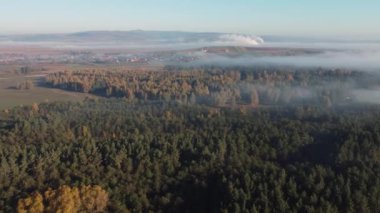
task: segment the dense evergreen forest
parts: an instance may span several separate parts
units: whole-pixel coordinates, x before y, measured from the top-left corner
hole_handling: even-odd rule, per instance
[[[77,211],[98,212],[107,211],[116,212],[270,212],[378,212],[380,208],[380,112],[379,106],[359,105],[326,107],[318,106],[294,106],[237,110],[226,107],[214,107],[175,102],[130,102],[125,99],[100,99],[74,103],[64,102],[34,104],[26,107],[17,107],[0,113],[0,212],[57,212],[73,212]]]
[[[249,106],[256,107],[260,105],[268,106],[279,106],[285,104],[299,105],[310,104],[328,106],[345,104],[355,100],[352,90],[363,89],[380,86],[380,77],[376,75],[357,71],[338,69],[310,68],[280,67],[269,67],[265,66],[251,67],[203,67],[187,68],[170,66],[161,71],[133,71],[89,70],[68,71],[53,73],[46,77],[46,86],[94,94],[106,97],[121,97],[130,100],[163,100],[168,101],[175,100],[184,103],[197,103],[212,106]]]

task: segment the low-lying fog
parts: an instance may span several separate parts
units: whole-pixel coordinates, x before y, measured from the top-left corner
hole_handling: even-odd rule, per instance
[[[332,68],[338,68],[355,69],[369,71],[380,71],[380,51],[374,50],[326,50],[323,54],[288,56],[273,56],[269,57],[267,56],[261,57],[244,55],[237,57],[228,57],[215,55],[207,56],[189,65],[211,65],[234,66],[250,66],[260,64],[282,65],[299,66],[325,67]]]
[[[309,66],[316,67],[339,68],[354,69],[366,71],[380,71],[380,43],[375,42],[371,43],[352,42],[352,43],[345,42],[339,43],[328,43],[316,42],[312,43],[302,42],[298,43],[294,42],[271,42],[255,45],[256,47],[265,48],[278,48],[301,49],[321,50],[321,54],[301,54],[285,56],[259,56],[247,54],[243,54],[232,57],[211,54],[204,57],[190,65],[203,65],[242,66],[250,66],[260,64],[285,65],[296,66]]]
[[[232,66],[256,66],[260,65],[277,66],[302,67],[318,67],[330,69],[342,69],[360,71],[370,74],[371,81],[374,86],[370,86],[367,88],[358,87],[350,82],[347,82],[346,89],[355,102],[380,104],[380,43],[368,43],[356,42],[350,43],[346,42],[338,43],[304,43],[306,42],[298,43],[294,42],[290,43],[274,42],[261,44],[259,47],[276,48],[301,48],[323,50],[318,54],[307,54],[283,56],[259,56],[244,54],[237,56],[226,56],[211,54],[201,58],[200,60],[189,63],[189,66]]]

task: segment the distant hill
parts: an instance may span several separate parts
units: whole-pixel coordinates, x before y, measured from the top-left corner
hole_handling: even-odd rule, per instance
[[[380,40],[376,39],[362,38],[358,38],[340,37],[342,38],[336,37],[324,37],[310,36],[306,37],[298,36],[289,36],[269,35],[262,35],[264,36],[260,36],[267,42],[272,43],[282,42],[303,43],[354,43],[380,43]]]
[[[18,35],[0,36],[1,40],[6,40],[16,42],[55,42],[78,43],[115,43],[138,44],[194,44],[196,43],[233,45],[250,46],[263,43],[262,39],[258,37],[250,35],[207,32],[191,32],[169,31],[150,31],[135,30],[131,31],[91,31],[66,34],[44,34],[22,35]]]

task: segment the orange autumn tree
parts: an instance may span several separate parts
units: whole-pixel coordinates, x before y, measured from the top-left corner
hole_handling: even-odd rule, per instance
[[[44,208],[43,200],[43,196],[40,193],[36,192],[38,193],[33,193],[31,196],[24,199],[20,199],[18,202],[17,207],[17,212],[22,213],[36,213],[43,212]]]
[[[104,212],[107,206],[108,200],[108,193],[99,186],[91,186],[71,187],[64,185],[55,190],[49,189],[43,193],[43,195],[37,192],[32,194],[31,196],[24,199],[19,199],[17,206],[17,211],[20,213],[31,213],[54,212],[68,213],[83,212]]]

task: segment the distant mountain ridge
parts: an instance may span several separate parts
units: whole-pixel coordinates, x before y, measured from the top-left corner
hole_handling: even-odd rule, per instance
[[[220,33],[214,32],[193,32],[171,31],[151,31],[133,30],[131,31],[89,31],[64,34],[42,34],[20,35],[16,35],[0,36],[1,40],[16,42],[47,42],[88,43],[107,43],[111,42],[115,43],[144,44],[192,44],[199,43],[212,44],[251,46],[260,44],[264,42],[261,38],[256,36],[243,34]]]
[[[245,34],[233,33],[205,32],[166,31],[156,31],[132,30],[130,31],[88,31],[60,34],[31,34],[9,35],[0,35],[0,41],[25,42],[58,42],[81,43],[85,42],[90,43],[105,42],[128,43],[161,44],[192,43],[227,43],[226,45],[248,46],[261,44],[265,42],[274,43],[285,43],[283,42],[298,43],[380,43],[380,39],[371,39],[359,38],[355,39],[351,38],[334,38],[310,36],[289,36],[269,35],[257,36]]]

